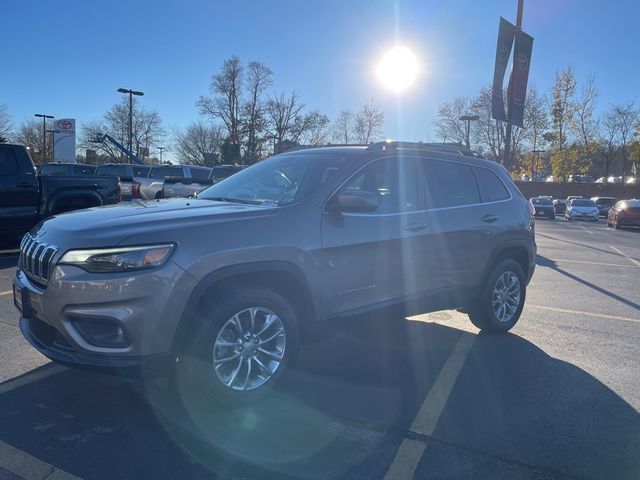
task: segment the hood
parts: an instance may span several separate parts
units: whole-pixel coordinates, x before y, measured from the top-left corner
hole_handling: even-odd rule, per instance
[[[588,212],[598,210],[598,207],[596,206],[571,206],[571,209],[576,211],[583,212]]]
[[[142,202],[129,202],[66,213],[49,218],[33,229],[32,233],[42,238],[42,241],[58,245],[68,245],[73,242],[80,246],[115,245],[129,237],[140,233],[149,234],[156,232],[186,228],[253,214],[267,215],[276,208],[271,206],[250,205],[194,199],[170,199]]]

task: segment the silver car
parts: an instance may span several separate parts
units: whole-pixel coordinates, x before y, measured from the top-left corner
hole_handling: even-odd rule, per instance
[[[473,325],[486,331],[506,332],[516,324],[524,307],[526,288],[534,272],[536,253],[534,212],[502,166],[466,153],[443,152],[439,145],[383,142],[367,146],[310,148],[277,155],[241,171],[200,193],[196,199],[173,199],[125,204],[60,215],[40,223],[24,238],[14,283],[14,301],[20,312],[20,329],[27,340],[47,357],[67,365],[97,368],[157,368],[180,386],[205,397],[231,403],[249,401],[274,385],[294,358],[301,340],[310,337],[317,323],[396,306],[408,315],[455,307],[467,312]]]

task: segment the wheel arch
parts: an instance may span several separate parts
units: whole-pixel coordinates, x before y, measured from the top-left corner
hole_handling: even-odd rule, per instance
[[[485,269],[482,279],[481,285],[483,285],[487,277],[495,266],[501,261],[507,259],[513,259],[520,265],[525,276],[527,284],[532,275],[535,264],[535,258],[530,258],[529,248],[521,243],[513,243],[502,246],[494,251]]]
[[[172,344],[172,352],[178,352],[180,346],[188,335],[191,322],[196,321],[197,313],[209,303],[214,303],[219,298],[231,292],[240,291],[243,287],[262,288],[272,290],[281,295],[290,302],[298,315],[300,322],[298,326],[304,336],[305,326],[311,324],[316,318],[316,308],[309,283],[303,271],[295,264],[285,261],[265,261],[225,267],[210,273],[201,279],[190,295],[179,321],[178,325]]]

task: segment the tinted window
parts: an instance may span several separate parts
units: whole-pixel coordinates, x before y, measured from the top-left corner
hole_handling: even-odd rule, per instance
[[[534,205],[552,205],[552,201],[550,199],[542,198],[532,198],[531,201]]]
[[[84,165],[74,165],[72,168],[74,176],[75,175],[94,175],[95,173],[96,167]]]
[[[151,169],[151,167],[142,165],[132,165],[133,175],[134,176],[143,177],[147,177]]]
[[[39,175],[69,175],[70,173],[69,167],[67,165],[55,164],[44,164],[40,169]]]
[[[390,158],[376,161],[364,168],[343,187],[342,192],[352,194],[361,192],[373,195],[378,201],[378,210],[371,213],[378,214],[388,214],[414,211],[418,210],[418,187],[417,176],[415,172],[415,163],[413,159]]]
[[[11,149],[0,148],[0,176],[6,176],[16,174],[18,171],[18,163],[14,153]]]
[[[152,167],[151,171],[149,175],[152,178],[159,179],[163,179],[166,177],[171,176],[184,177],[183,170],[183,166],[160,166],[158,167]]]
[[[612,198],[601,198],[596,201],[596,203],[597,205],[602,206],[611,206],[615,204],[616,202],[616,200]]]
[[[212,168],[211,178],[216,179],[223,179],[228,177],[241,170],[244,167],[238,166],[218,166]]]
[[[125,165],[102,165],[97,167],[96,175],[115,176],[131,176],[130,173]]]
[[[476,204],[480,202],[480,195],[476,179],[470,166],[457,163],[432,160],[422,161],[422,170],[426,180],[427,188],[427,196],[429,208],[442,208]]]
[[[190,167],[191,175],[192,178],[197,179],[208,179],[210,175],[211,170],[209,168],[203,167]]]

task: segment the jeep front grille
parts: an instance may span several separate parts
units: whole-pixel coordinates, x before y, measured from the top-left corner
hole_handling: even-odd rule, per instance
[[[19,268],[23,271],[30,277],[42,283],[47,283],[51,272],[51,261],[58,249],[57,247],[43,243],[33,238],[30,234],[26,234],[21,242],[20,249]]]

